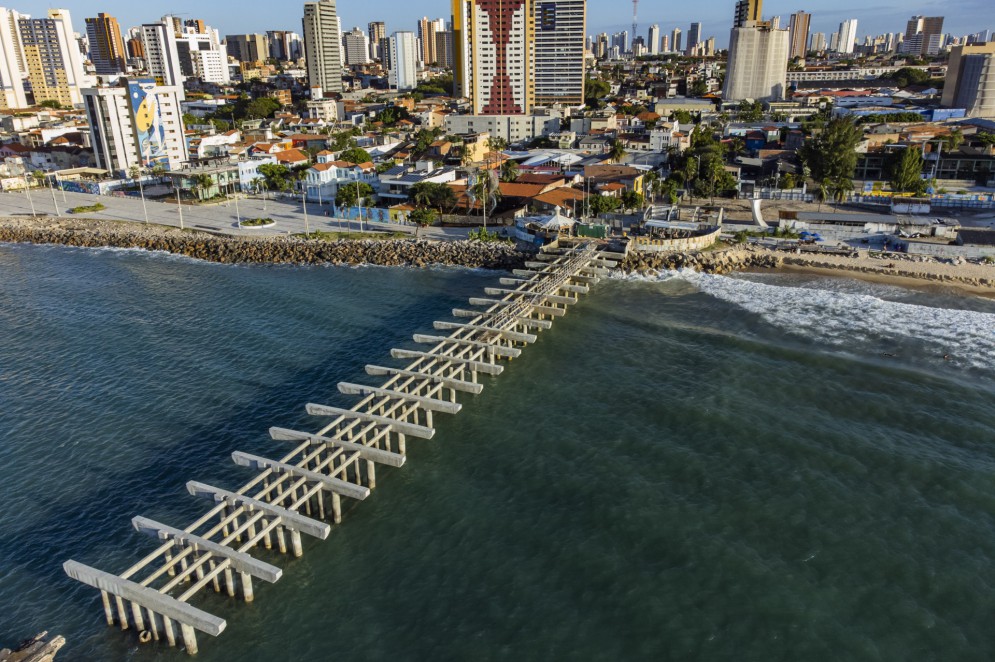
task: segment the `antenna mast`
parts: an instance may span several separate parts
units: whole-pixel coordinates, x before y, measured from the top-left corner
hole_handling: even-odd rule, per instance
[[[630,43],[634,43],[637,36],[638,24],[638,4],[639,0],[632,0],[633,8],[633,15],[632,34],[631,38]]]

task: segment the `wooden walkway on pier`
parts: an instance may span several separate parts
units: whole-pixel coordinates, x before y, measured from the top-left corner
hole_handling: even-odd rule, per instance
[[[193,606],[190,601],[204,589],[253,601],[253,579],[273,583],[281,578],[283,569],[249,554],[258,546],[299,557],[303,554],[302,536],[325,539],[342,517],[342,498],[364,501],[376,486],[376,465],[399,467],[405,464],[407,438],[432,439],[436,414],[458,414],[457,393],[481,394],[478,374],[499,375],[505,368],[498,360],[515,358],[574,303],[614,267],[623,254],[600,252],[592,242],[545,251],[511,277],[499,279],[502,286],[484,289],[489,298],[470,298],[470,305],[481,309],[455,309],[452,315],[461,321],[435,321],[436,334],[416,334],[413,341],[426,346],[423,351],[392,349],[393,358],[411,360],[404,368],[367,365],[367,374],[387,378],[380,387],[340,382],[339,391],[361,398],[351,409],[308,403],[307,413],[328,419],[316,433],[271,427],[270,436],[288,449],[275,460],[243,452],[232,453],[233,462],[256,472],[251,480],[233,491],[193,481],[186,484],[190,494],[210,501],[209,510],[183,530],[139,516],[132,520],[134,528],[159,542],[153,550],[119,575],[104,572],[71,560],[63,564],[67,576],[100,590],[106,623],[138,630],[141,641],[164,640],[173,647],[181,643],[189,654],[197,653],[197,630],[215,637],[225,630],[226,620]]]

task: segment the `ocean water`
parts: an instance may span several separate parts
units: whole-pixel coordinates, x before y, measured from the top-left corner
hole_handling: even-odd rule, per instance
[[[684,273],[605,281],[476,396],[465,396],[462,414],[438,418],[433,441],[411,440],[406,467],[380,470],[372,498],[349,507],[327,542],[307,540],[302,560],[278,559],[286,574],[275,586],[257,582],[254,604],[210,595],[194,603],[228,620],[228,630],[216,639],[199,634],[202,660],[992,660],[995,653],[995,302],[938,288],[915,290],[844,279],[770,273],[723,277]],[[335,389],[338,381],[366,381],[365,363],[395,365],[388,353],[498,279],[483,271],[216,265],[141,252],[0,245],[0,642],[8,645],[43,629],[68,637],[60,660],[180,660],[184,654],[105,626],[97,592],[66,579],[60,565],[69,558],[118,573],[155,546],[129,526],[139,514],[181,527],[207,507],[183,490],[191,478],[231,488],[252,475],[229,460],[236,449],[275,457],[284,449],[266,435],[270,425],[317,430],[304,403],[352,404]]]

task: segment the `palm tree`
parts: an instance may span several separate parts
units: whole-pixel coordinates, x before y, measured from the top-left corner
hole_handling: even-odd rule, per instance
[[[500,167],[500,177],[502,182],[514,182],[517,178],[519,174],[519,167],[516,161],[509,159],[502,163]]]
[[[609,158],[616,163],[620,162],[623,157],[627,154],[624,145],[620,140],[616,138],[612,142],[609,153]]]
[[[479,169],[472,190],[475,198],[481,200],[482,208],[482,214],[484,221],[484,227],[486,231],[486,218],[489,204],[493,203],[493,208],[496,208],[498,200],[500,199],[501,195],[498,179],[493,171],[483,169]]]

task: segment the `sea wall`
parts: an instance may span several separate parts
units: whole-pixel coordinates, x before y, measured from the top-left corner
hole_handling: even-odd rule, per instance
[[[162,251],[208,261],[233,264],[246,263],[335,264],[398,266],[444,265],[507,270],[521,267],[532,254],[519,251],[509,244],[464,241],[448,242],[401,240],[364,240],[334,241],[310,240],[294,237],[229,237],[139,224],[86,220],[58,220],[0,219],[0,242],[51,244],[82,247],[132,248],[153,251]]]

